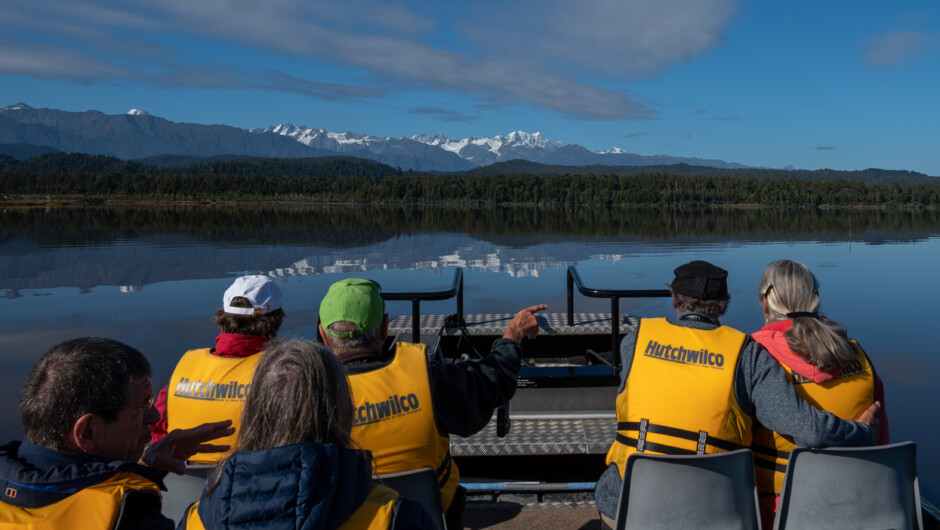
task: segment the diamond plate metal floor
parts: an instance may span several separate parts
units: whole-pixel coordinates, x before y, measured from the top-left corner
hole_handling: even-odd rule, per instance
[[[496,437],[496,425],[493,420],[480,432],[468,438],[451,436],[451,453],[456,457],[551,455],[591,455],[606,454],[616,434],[616,421],[613,412],[616,387],[606,388],[559,388],[519,389],[511,405],[512,426],[507,437]],[[588,335],[611,336],[610,313],[578,313],[574,315],[574,325],[567,325],[567,313],[540,313],[535,315],[540,327],[539,335]],[[464,317],[470,335],[501,336],[514,314],[469,314]],[[461,332],[453,328],[442,329],[447,315],[420,315],[420,334],[425,335],[453,336]],[[412,316],[398,316],[390,322],[389,334],[412,333]],[[620,334],[626,334],[635,328],[638,322],[633,316],[621,315]],[[555,415],[552,419],[516,418],[521,411],[524,416]],[[610,413],[601,419],[597,417],[602,410]],[[578,410],[587,412],[578,418]],[[568,417],[559,419],[557,413]],[[535,366],[547,366],[536,362]]]
[[[540,327],[540,334],[557,335],[597,334],[606,335],[611,334],[611,317],[609,313],[575,313],[573,326],[567,325],[567,313],[537,313],[536,318]],[[467,328],[471,335],[501,335],[514,314],[469,314],[464,316]],[[420,315],[420,333],[432,335],[441,334],[446,336],[459,334],[457,328],[449,328],[442,330],[447,315]],[[411,333],[413,319],[411,315],[396,317],[389,322],[389,334]],[[621,315],[620,331],[622,335],[635,328],[638,323],[637,318],[627,315]]]
[[[596,419],[513,419],[509,434],[502,438],[497,437],[495,422],[491,422],[480,432],[468,438],[451,437],[451,451],[454,456],[507,456],[585,454],[606,454],[616,434],[616,417]]]

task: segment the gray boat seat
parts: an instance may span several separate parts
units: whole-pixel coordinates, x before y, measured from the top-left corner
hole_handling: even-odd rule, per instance
[[[774,529],[794,528],[909,529],[921,530],[923,526],[919,488],[916,467],[916,445],[912,442],[903,442],[883,446],[821,449],[797,448],[791,452],[774,523]]]
[[[747,448],[734,451],[703,455],[678,456],[635,453],[628,456],[615,525],[616,529],[642,528],[647,529],[676,529],[685,528],[708,529],[760,529],[760,523],[754,469],[753,453]]]
[[[435,522],[439,530],[446,530],[445,520],[437,474],[431,467],[424,467],[415,470],[377,475],[372,476],[375,481],[399,492],[400,498],[412,500],[422,506]]]
[[[178,523],[191,504],[199,500],[204,489],[209,475],[214,468],[215,464],[198,464],[188,463],[186,474],[181,476],[171,472],[166,475],[164,482],[167,487],[167,491],[163,493],[162,514]]]

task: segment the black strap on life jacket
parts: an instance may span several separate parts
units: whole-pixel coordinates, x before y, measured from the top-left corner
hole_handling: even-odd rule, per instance
[[[452,460],[450,451],[448,449],[443,462],[436,470],[438,477],[439,487],[443,488],[447,484],[452,468]]]
[[[724,451],[730,451],[743,448],[743,446],[711,436],[705,431],[692,431],[650,423],[647,419],[643,419],[639,422],[618,422],[616,439],[621,443],[634,448],[639,452],[644,452],[648,451],[673,455],[686,455],[705,454],[706,446],[711,446]],[[697,444],[697,450],[685,449],[648,441],[645,437],[647,433],[659,434],[691,441]],[[628,437],[619,431],[639,431],[638,439]]]

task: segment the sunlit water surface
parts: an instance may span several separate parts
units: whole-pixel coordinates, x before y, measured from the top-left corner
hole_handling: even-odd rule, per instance
[[[19,438],[18,393],[25,375],[41,354],[60,341],[82,336],[108,336],[143,350],[153,365],[155,386],[165,384],[178,357],[189,348],[211,346],[217,331],[211,318],[232,278],[247,271],[275,275],[284,294],[286,320],[281,333],[314,338],[318,302],[332,281],[355,274],[379,281],[386,291],[440,290],[450,288],[456,266],[465,269],[465,312],[510,312],[535,303],[548,303],[550,312],[565,312],[565,270],[574,264],[589,287],[640,289],[664,287],[677,265],[695,259],[706,259],[728,270],[732,304],[722,322],[748,332],[763,324],[756,292],[762,269],[771,261],[787,257],[807,264],[819,278],[823,313],[846,326],[868,352],[885,384],[892,441],[916,440],[923,496],[940,501],[940,457],[930,449],[940,443],[940,399],[935,389],[940,367],[932,316],[940,296],[937,267],[940,230],[887,223],[860,234],[852,230],[791,233],[748,226],[741,234],[670,234],[668,223],[657,236],[624,229],[586,233],[576,227],[541,229],[538,225],[508,233],[497,229],[502,220],[463,233],[442,222],[411,222],[391,227],[352,222],[351,228],[318,226],[323,214],[290,213],[304,218],[283,227],[219,226],[196,230],[169,224],[164,228],[125,227],[117,220],[101,226],[51,226],[37,217],[18,217],[6,212],[0,242],[0,294],[0,354],[6,363],[0,377],[0,399],[9,405],[0,410],[0,439]],[[621,311],[641,317],[669,314],[668,300],[621,301]],[[577,297],[576,311],[609,311],[608,301]],[[454,313],[454,301],[423,303],[424,313]],[[410,314],[408,303],[391,302],[390,315]]]

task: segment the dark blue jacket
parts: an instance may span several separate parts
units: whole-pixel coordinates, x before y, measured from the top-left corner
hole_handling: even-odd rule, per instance
[[[301,443],[260,451],[243,451],[235,453],[223,467],[218,485],[210,496],[204,491],[198,507],[198,514],[207,529],[233,529],[238,528],[328,530],[338,528],[364,502],[372,487],[372,469],[371,454],[367,451],[344,449],[332,444]],[[433,528],[433,523],[420,506],[409,501],[399,500],[393,529]]]
[[[166,489],[162,482],[165,472],[128,462],[104,460],[87,454],[54,450],[28,443],[14,441],[0,447],[0,523],[3,519],[4,505],[26,508],[39,508],[58,502],[86,488],[100,483],[123,471],[133,472],[153,482],[162,490]],[[117,528],[152,529],[173,529],[173,521],[161,515],[161,498],[156,492],[131,490],[122,498]]]

